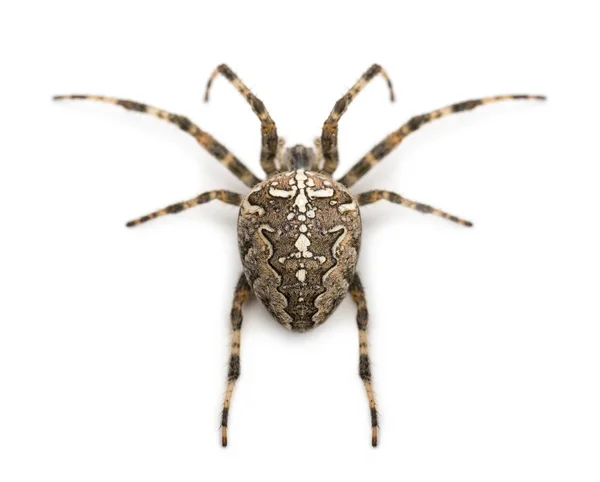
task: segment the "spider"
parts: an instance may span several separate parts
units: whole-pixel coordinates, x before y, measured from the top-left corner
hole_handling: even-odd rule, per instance
[[[134,101],[94,95],[63,95],[53,99],[88,99],[118,105],[128,110],[149,114],[176,125],[191,136],[250,189],[246,195],[221,189],[205,192],[192,199],[171,205],[126,223],[126,227],[133,227],[164,215],[176,213],[215,200],[239,207],[238,240],[243,270],[236,287],[230,316],[232,331],[227,383],[221,418],[221,443],[227,447],[228,416],[235,384],[240,374],[240,348],[243,305],[253,293],[278,322],[292,331],[304,332],[325,322],[349,291],[356,305],[359,336],[359,375],[364,384],[370,410],[372,447],[378,444],[378,416],[373,389],[367,338],[368,314],[363,286],[356,268],[361,241],[360,207],[383,200],[470,227],[472,223],[431,206],[410,200],[399,194],[383,190],[373,190],[354,195],[348,190],[412,133],[433,120],[500,101],[527,99],[546,100],[542,95],[501,95],[456,103],[412,118],[382,140],[336,181],[332,177],[338,166],[338,122],[353,100],[374,77],[381,75],[387,83],[391,102],[395,101],[392,84],[383,67],[373,64],[342,98],[336,102],[313,148],[299,145],[286,149],[278,136],[276,125],[261,100],[257,98],[228,66],[223,64],[215,69],[208,81],[204,98],[207,102],[212,82],[220,74],[233,84],[249,104],[261,122],[261,143],[260,164],[266,175],[265,181],[256,176],[222,144],[185,117]]]

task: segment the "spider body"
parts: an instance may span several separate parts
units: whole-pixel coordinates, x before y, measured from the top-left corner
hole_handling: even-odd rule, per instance
[[[392,102],[394,98],[391,82],[382,68],[374,63],[348,92],[337,101],[323,126],[321,138],[315,142],[316,150],[299,145],[283,151],[283,142],[278,136],[276,126],[261,100],[254,95],[228,66],[220,64],[210,77],[206,91],[206,101],[213,79],[220,74],[233,84],[249,104],[261,123],[261,143],[260,164],[266,175],[266,181],[257,177],[222,144],[186,117],[134,101],[94,95],[76,95],[58,96],[54,99],[87,99],[110,103],[136,112],[149,114],[173,124],[191,136],[224,166],[251,190],[246,195],[224,190],[208,191],[186,201],[176,203],[126,223],[129,228],[164,215],[176,213],[215,200],[239,207],[238,238],[243,270],[236,287],[230,317],[232,332],[227,384],[221,420],[222,445],[226,447],[230,404],[235,384],[240,374],[242,307],[251,294],[255,294],[275,318],[284,326],[300,333],[323,323],[348,292],[356,304],[359,347],[358,373],[364,384],[370,411],[372,445],[376,447],[378,439],[378,417],[373,389],[367,339],[368,313],[363,286],[356,269],[361,240],[361,220],[359,207],[384,200],[428,214],[432,214],[465,226],[472,226],[469,222],[428,205],[410,200],[393,191],[373,190],[354,195],[348,190],[412,133],[432,121],[456,113],[471,110],[479,106],[506,100],[536,99],[543,100],[542,96],[520,95],[505,95],[465,101],[413,117],[379,142],[342,177],[333,179],[339,161],[337,142],[339,121],[355,97],[377,75],[382,75],[387,82]]]
[[[348,293],[348,289],[355,274],[361,238],[361,222],[357,201],[344,186],[319,173],[299,169],[277,175],[257,185],[242,202],[238,222],[238,237],[240,253],[246,278],[256,296],[280,324],[294,331],[305,331],[323,323]]]

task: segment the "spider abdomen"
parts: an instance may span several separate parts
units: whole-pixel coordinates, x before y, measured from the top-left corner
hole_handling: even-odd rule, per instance
[[[321,174],[300,169],[276,175],[255,186],[242,203],[238,221],[238,241],[245,275],[255,294],[275,318],[284,326],[295,331],[305,331],[324,322],[347,294],[349,285],[354,277],[361,239],[361,221],[357,202],[344,186]]]

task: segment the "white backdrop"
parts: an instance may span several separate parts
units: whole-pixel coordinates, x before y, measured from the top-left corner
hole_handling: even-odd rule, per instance
[[[597,481],[600,476],[600,339],[598,297],[598,181],[599,175],[597,47],[600,39],[591,2],[573,1],[559,7],[542,1],[366,2],[160,2],[54,0],[1,6],[2,90],[0,189],[2,216],[0,334],[0,481],[394,480],[417,481]],[[340,124],[341,173],[408,117],[462,100],[504,93],[547,94],[549,102],[511,102],[485,107],[429,125],[411,137],[353,189],[356,193],[375,188],[389,189],[474,221],[472,230],[384,202],[363,209],[364,235],[360,266],[370,309],[370,345],[381,423],[380,448],[371,449],[368,406],[358,374],[358,343],[353,303],[347,299],[324,326],[303,335],[287,332],[254,300],[244,312],[242,372],[231,407],[229,449],[219,447],[219,415],[227,370],[230,302],[240,269],[236,243],[236,208],[215,202],[129,231],[125,221],[209,189],[247,190],[182,131],[158,120],[99,103],[51,103],[52,94],[95,93],[134,99],[190,116],[259,173],[259,123],[241,97],[222,77],[215,82],[210,104],[202,104],[204,84],[215,66],[226,61],[265,103],[288,144],[311,142],[336,101],[374,61],[384,65],[394,82],[398,102],[389,104],[384,81],[376,78],[353,104]]]

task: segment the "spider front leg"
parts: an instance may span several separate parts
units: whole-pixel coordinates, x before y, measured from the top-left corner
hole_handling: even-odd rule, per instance
[[[283,162],[283,156],[285,148],[285,143],[286,145],[285,139],[279,137],[278,142],[278,148],[276,158],[276,167],[277,171],[281,171],[282,170]]]
[[[386,73],[380,65],[373,64],[344,96],[338,100],[323,126],[321,141],[322,154],[324,159],[323,172],[331,176],[337,168],[339,162],[338,145],[337,139],[339,119],[345,112],[352,101],[376,75],[381,74],[386,80],[390,93],[390,98],[393,103],[394,99],[394,94],[391,82]]]
[[[187,209],[209,202],[216,199],[226,203],[238,206],[242,203],[243,195],[229,191],[220,190],[203,193],[192,199],[171,205],[159,210],[136,219],[128,222],[125,226],[129,227],[133,227],[159,217],[169,214],[175,214]]]
[[[223,145],[209,134],[203,131],[186,117],[168,112],[152,106],[129,100],[103,96],[93,95],[67,95],[55,96],[53,100],[91,100],[98,101],[120,106],[128,110],[142,113],[146,113],[171,123],[175,125],[195,138],[198,143],[217,159],[239,179],[249,187],[252,187],[261,181],[238,159]]]
[[[479,106],[507,100],[546,100],[545,96],[519,94],[517,95],[505,95],[465,101],[455,104],[427,113],[415,116],[403,125],[396,131],[391,133],[373,148],[362,158],[342,177],[337,181],[350,188],[403,141],[405,137],[431,121],[447,116],[451,114],[471,110]]]
[[[368,312],[366,304],[365,293],[358,274],[356,274],[350,288],[350,293],[353,300],[357,306],[357,321],[359,332],[359,374],[364,384],[369,403],[371,419],[372,435],[372,446],[376,447],[378,443],[378,419],[377,408],[373,389],[368,348],[367,330],[368,322]]]
[[[357,199],[359,206],[362,206],[376,202],[380,200],[384,200],[413,209],[425,214],[432,214],[465,226],[470,227],[474,225],[470,222],[432,207],[428,205],[412,201],[400,195],[393,192],[381,190],[373,190],[358,195]]]
[[[231,69],[227,65],[223,64],[217,67],[210,77],[208,81],[205,93],[205,102],[209,101],[209,92],[213,81],[215,77],[221,74],[232,83],[247,101],[261,122],[261,137],[262,145],[260,162],[263,169],[269,178],[278,171],[276,164],[276,160],[278,148],[278,138],[276,126],[265,107],[263,102],[254,95]]]
[[[231,311],[232,337],[231,342],[231,351],[228,372],[228,378],[226,392],[224,400],[221,420],[222,442],[222,446],[226,447],[228,442],[227,435],[228,419],[230,404],[235,384],[240,374],[240,351],[241,329],[243,319],[242,314],[242,306],[249,298],[251,290],[244,274],[242,274],[235,290],[233,305]]]

